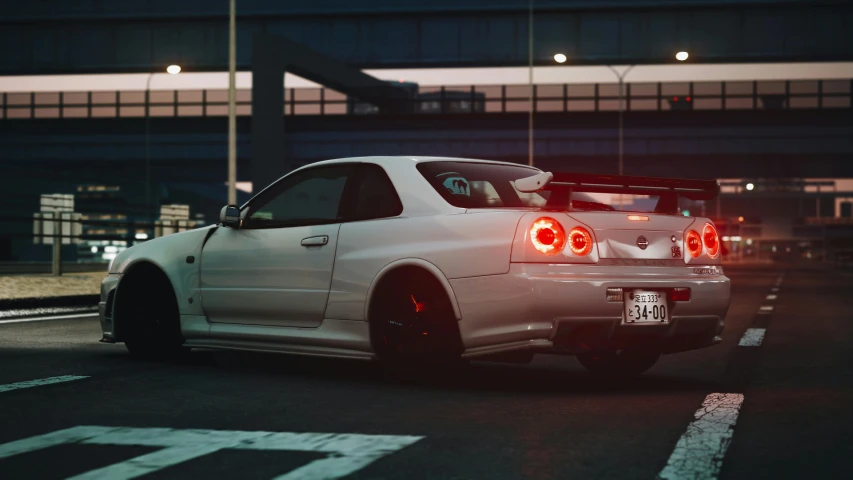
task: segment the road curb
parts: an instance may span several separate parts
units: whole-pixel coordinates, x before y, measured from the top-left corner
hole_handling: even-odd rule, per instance
[[[20,310],[40,308],[61,307],[96,306],[100,300],[100,296],[96,294],[91,295],[71,295],[65,296],[43,297],[16,298],[8,299],[0,299],[0,310]]]

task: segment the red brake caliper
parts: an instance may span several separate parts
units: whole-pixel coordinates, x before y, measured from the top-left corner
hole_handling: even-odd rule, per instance
[[[416,301],[416,300],[413,294],[410,297],[414,305],[416,314],[417,313],[419,313],[425,310],[426,307],[424,303]]]

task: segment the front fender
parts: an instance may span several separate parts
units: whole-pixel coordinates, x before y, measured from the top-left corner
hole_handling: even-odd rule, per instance
[[[125,274],[132,271],[134,265],[143,262],[150,263],[160,268],[166,275],[174,288],[181,315],[203,315],[199,290],[202,247],[210,232],[216,225],[165,236],[136,245],[122,252],[115,260],[112,267],[113,273]]]

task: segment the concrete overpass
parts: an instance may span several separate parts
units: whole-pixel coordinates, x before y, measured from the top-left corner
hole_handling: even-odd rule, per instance
[[[828,110],[633,112],[625,116],[625,174],[715,178],[738,177],[853,177],[853,116],[850,109]],[[373,155],[445,155],[527,162],[527,113],[506,114],[338,116],[301,115],[289,117],[285,137],[286,153],[281,165],[283,172],[309,162],[338,157]],[[131,182],[139,180],[145,158],[143,118],[111,119],[47,119],[5,120],[0,135],[0,177],[14,183],[15,174],[46,181],[52,178],[67,180],[66,174],[72,174],[76,180]],[[616,112],[558,113],[536,113],[536,164],[542,168],[583,172],[616,173],[617,143]],[[151,118],[151,155],[154,181],[218,182],[225,178],[225,118]],[[240,117],[238,124],[238,175],[243,182],[252,180],[250,118]]]

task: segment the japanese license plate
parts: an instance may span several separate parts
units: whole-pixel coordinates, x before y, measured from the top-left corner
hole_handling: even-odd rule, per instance
[[[626,289],[624,292],[624,323],[669,323],[670,319],[670,313],[665,292],[659,291],[635,290],[630,290]]]

